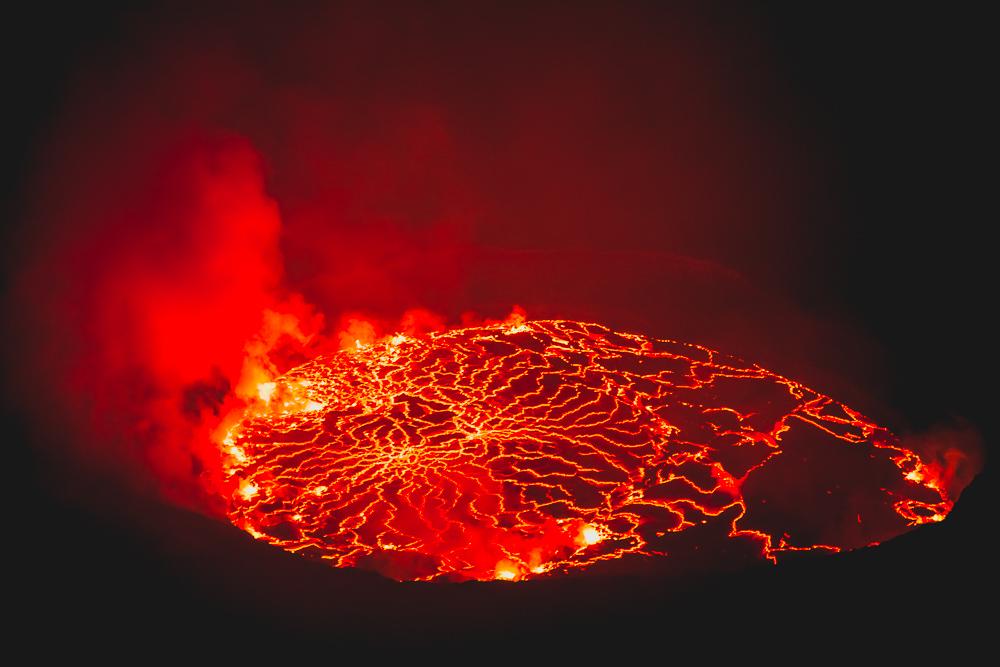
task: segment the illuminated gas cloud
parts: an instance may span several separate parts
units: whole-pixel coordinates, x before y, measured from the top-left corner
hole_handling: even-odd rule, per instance
[[[560,574],[629,559],[667,558],[680,536],[697,534],[740,545],[771,561],[790,551],[840,551],[874,544],[922,523],[941,521],[952,507],[938,469],[904,447],[895,436],[839,402],[762,368],[700,346],[615,332],[596,324],[567,321],[519,321],[414,336],[398,335],[313,359],[259,389],[259,397],[223,440],[232,488],[228,512],[232,522],[258,538],[289,551],[326,560],[333,566],[370,568],[399,580],[523,580]]]

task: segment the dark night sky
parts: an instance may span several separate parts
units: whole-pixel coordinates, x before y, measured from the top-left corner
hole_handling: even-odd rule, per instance
[[[890,632],[911,632],[922,643],[930,627],[953,660],[980,643],[986,615],[972,604],[996,574],[986,555],[987,507],[995,505],[990,468],[972,484],[946,523],[918,530],[873,551],[683,581],[561,582],[517,590],[495,587],[430,592],[399,588],[370,576],[340,575],[250,542],[222,524],[118,490],[110,479],[78,477],[74,493],[54,493],[30,417],[10,407],[5,413],[9,473],[25,483],[6,486],[16,539],[7,542],[19,555],[19,627],[54,631],[101,650],[121,628],[135,641],[219,637],[237,629],[268,641],[299,637],[340,642],[496,642],[497,635],[535,640],[566,636],[571,646],[604,638],[641,645],[706,634],[704,623],[718,623],[734,638],[773,637],[791,626],[802,636],[847,647],[840,636],[891,644]],[[780,227],[760,232],[761,251],[743,238],[746,260],[709,237],[691,240],[683,251],[732,268],[810,321],[835,323],[866,347],[859,357],[878,365],[877,381],[856,394],[910,429],[921,430],[958,418],[973,424],[991,454],[996,433],[988,377],[992,270],[986,190],[984,108],[988,55],[983,17],[957,10],[778,3],[752,9],[715,3],[699,10],[719,40],[750,35],[770,89],[783,100],[782,132],[808,150],[813,183],[795,203],[796,239],[781,246]],[[22,221],[38,149],[66,101],[68,86],[81,63],[129,39],[122,2],[55,10],[7,9],[2,43],[6,90],[2,191],[4,220]],[[636,231],[634,238],[646,251],[677,251],[659,237]],[[818,363],[817,378],[827,379],[849,350],[837,350]],[[5,285],[20,253],[16,244],[3,244]],[[840,385],[849,389],[869,378],[858,370]],[[643,81],[619,80],[626,91],[639,91]],[[522,22],[513,20],[490,30],[521,30]],[[543,250],[562,252],[558,235]],[[746,104],[766,120],[770,108]],[[16,371],[8,371],[7,387],[16,387]],[[81,504],[80,492],[100,500]]]

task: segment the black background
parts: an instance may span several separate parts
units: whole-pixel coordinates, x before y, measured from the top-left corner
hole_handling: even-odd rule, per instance
[[[17,564],[8,570],[9,605],[21,636],[50,636],[75,648],[101,651],[123,646],[192,645],[205,639],[222,647],[287,646],[289,640],[330,642],[329,660],[349,645],[467,644],[516,651],[542,639],[556,649],[583,650],[603,645],[622,651],[621,660],[648,648],[664,651],[703,636],[700,658],[753,641],[753,659],[777,654],[806,637],[817,651],[852,651],[870,642],[885,648],[940,649],[957,659],[983,642],[987,618],[995,613],[994,572],[988,541],[994,522],[987,508],[996,506],[989,467],[966,491],[947,522],[915,531],[880,547],[833,558],[813,558],[733,573],[678,579],[551,582],[527,586],[403,587],[367,574],[335,571],[287,556],[214,521],[119,492],[110,480],[87,480],[92,495],[105,499],[91,507],[72,502],[40,482],[42,467],[25,417],[6,414],[6,551]],[[796,295],[804,307],[835,312],[861,327],[883,347],[893,406],[916,428],[961,416],[978,428],[990,453],[994,439],[992,365],[993,249],[987,239],[993,215],[986,201],[987,159],[984,100],[988,79],[984,17],[953,10],[781,3],[744,12],[773,53],[775,66],[814,131],[830,146],[830,187],[842,215],[838,260],[810,293]],[[79,59],[117,34],[123,7],[101,3],[75,8],[7,9],[4,24],[3,218],[15,221],[22,209],[31,156]],[[155,531],[136,529],[145,523],[163,526]]]

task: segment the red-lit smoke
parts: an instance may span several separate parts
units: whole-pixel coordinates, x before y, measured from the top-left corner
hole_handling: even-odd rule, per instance
[[[747,35],[680,10],[588,8],[568,16],[559,8],[541,7],[529,14],[499,6],[482,12],[454,6],[436,17],[403,6],[268,12],[250,7],[235,17],[212,9],[137,13],[117,42],[82,65],[38,155],[8,308],[19,334],[8,350],[19,379],[14,396],[54,439],[53,458],[81,461],[186,504],[220,513],[221,466],[215,438],[265,383],[320,352],[402,331],[418,334],[504,315],[517,302],[535,317],[570,317],[703,342],[780,369],[807,382],[840,389],[838,370],[863,370],[871,351],[855,336],[810,322],[753,287],[743,274],[766,281],[804,275],[823,234],[808,235],[795,220],[797,203],[810,194],[809,169],[777,87],[756,64],[762,57]],[[850,353],[831,354],[830,338],[850,341]]]

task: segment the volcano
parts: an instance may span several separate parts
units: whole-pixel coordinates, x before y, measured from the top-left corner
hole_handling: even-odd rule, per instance
[[[232,522],[255,536],[286,550],[325,560],[335,566],[371,569],[398,580],[524,580],[590,569],[627,569],[647,559],[664,558],[691,541],[707,554],[737,550],[774,561],[791,551],[841,551],[875,544],[919,524],[943,520],[951,508],[942,466],[924,461],[889,432],[843,404],[763,368],[701,346],[614,331],[597,324],[562,320],[518,321],[439,332],[420,337],[398,335],[319,357],[258,388],[260,397],[223,439],[232,491],[228,513]]]

